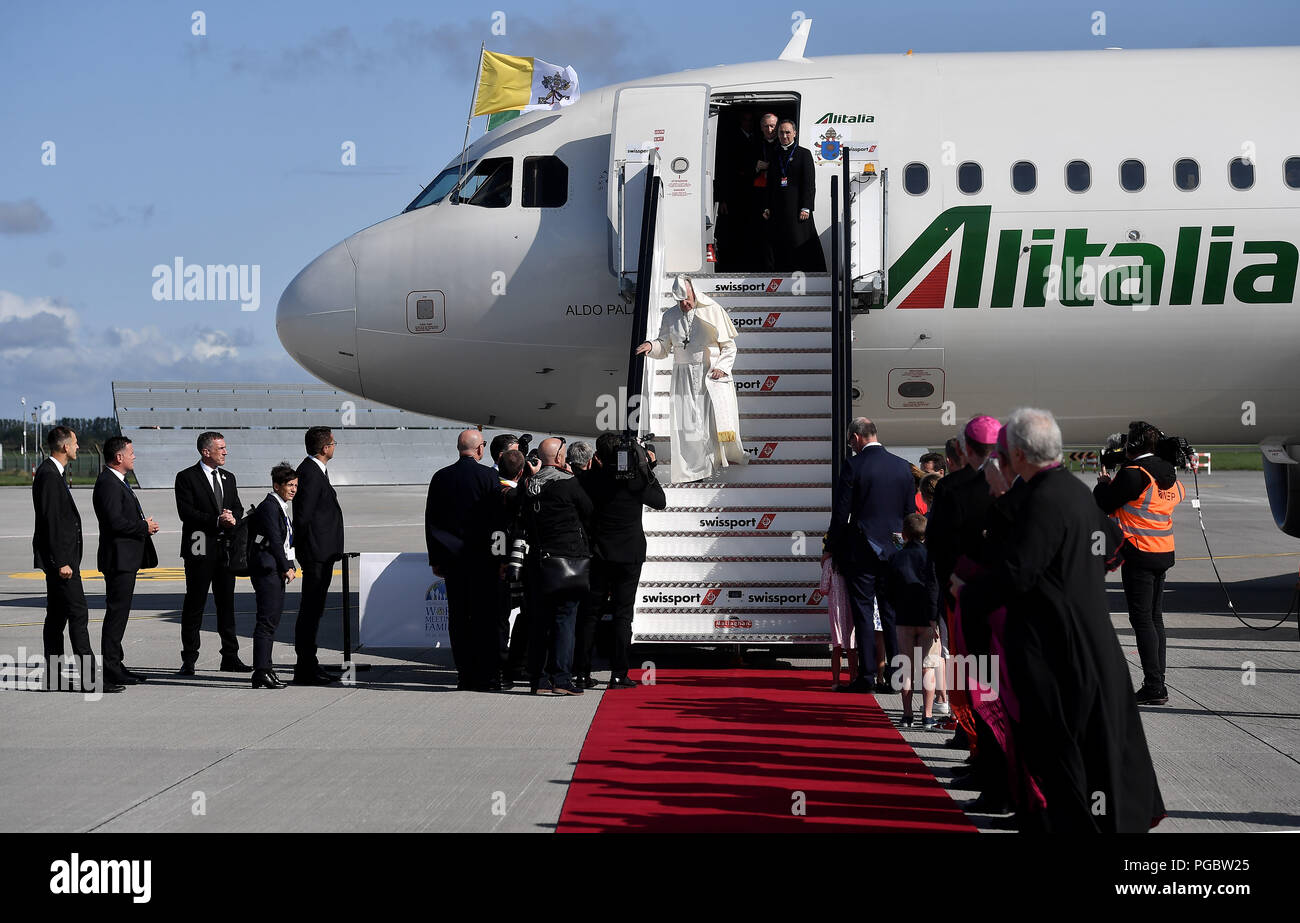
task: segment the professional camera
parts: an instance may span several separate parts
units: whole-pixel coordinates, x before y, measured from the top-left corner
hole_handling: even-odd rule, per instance
[[[653,441],[656,435],[649,433],[639,439],[629,432],[624,432],[616,452],[615,477],[620,480],[629,480],[639,476],[649,478],[657,462],[649,458],[650,453],[657,454]]]
[[[529,546],[523,536],[514,539],[511,543],[506,569],[507,579],[511,582],[519,582],[525,559],[529,550]]]
[[[524,455],[527,460],[532,461],[537,460],[537,449],[530,449],[534,435],[525,433],[520,436],[517,441],[519,451]]]
[[[1167,436],[1157,429],[1158,436],[1153,453],[1177,468],[1185,468],[1191,465],[1195,450],[1183,436]],[[1128,433],[1118,433],[1109,437],[1105,448],[1101,453],[1100,464],[1103,469],[1109,470],[1122,467],[1130,460],[1127,451]]]

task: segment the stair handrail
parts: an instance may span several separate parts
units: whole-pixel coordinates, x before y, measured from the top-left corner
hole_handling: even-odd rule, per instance
[[[839,410],[843,424],[836,437],[837,450],[842,457],[848,458],[847,437],[847,428],[852,419],[852,305],[853,301],[852,228],[852,205],[853,195],[851,181],[851,148],[845,147],[842,152],[843,264],[843,284],[841,288],[840,314],[837,319],[840,332],[839,355],[843,373]]]
[[[841,447],[848,422],[842,419],[842,393],[845,387],[842,349],[840,343],[842,328],[839,318],[842,307],[840,298],[842,265],[841,252],[841,219],[839,211],[839,176],[832,175],[830,180],[831,222],[830,299],[832,402],[830,443],[832,483],[837,482],[845,459],[845,454]]]

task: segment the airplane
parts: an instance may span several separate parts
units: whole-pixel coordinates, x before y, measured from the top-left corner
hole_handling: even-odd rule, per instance
[[[351,393],[420,413],[546,432],[591,433],[599,399],[624,383],[634,335],[626,294],[634,286],[641,200],[635,181],[644,160],[653,160],[665,185],[660,214],[665,272],[710,277],[717,142],[746,108],[795,120],[800,144],[817,154],[814,220],[828,254],[831,179],[850,157],[855,249],[849,273],[860,296],[852,323],[853,413],[871,417],[893,444],[937,445],[954,432],[958,420],[1028,404],[1053,410],[1069,445],[1098,444],[1132,419],[1147,419],[1195,444],[1262,444],[1270,504],[1279,528],[1300,537],[1300,380],[1295,373],[1300,321],[1295,294],[1300,220],[1300,114],[1290,77],[1300,71],[1300,48],[1275,48],[804,56],[810,21],[805,21],[778,60],[691,70],[587,91],[570,107],[524,114],[474,140],[402,212],[345,238],[302,269],[278,302],[277,329],[285,349],[310,373]],[[788,273],[755,271],[713,280],[712,291],[788,292],[803,280]]]

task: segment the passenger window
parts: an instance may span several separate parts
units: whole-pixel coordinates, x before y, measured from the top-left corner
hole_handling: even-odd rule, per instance
[[[1254,164],[1242,158],[1234,158],[1230,163],[1230,182],[1234,189],[1245,190],[1254,186],[1255,176]]]
[[[1292,157],[1285,160],[1284,171],[1284,179],[1285,183],[1289,188],[1296,189],[1300,189],[1300,157]]]
[[[1145,185],[1145,167],[1141,161],[1133,159],[1123,160],[1120,166],[1120,180],[1122,188],[1127,191],[1133,192],[1141,190]]]
[[[512,198],[512,181],[513,159],[507,158],[486,158],[480,161],[473,172],[466,180],[455,197],[457,202],[489,208],[502,208],[510,205]]]
[[[976,162],[965,162],[959,165],[957,176],[958,187],[961,192],[968,194],[978,193],[982,188],[982,167]]]
[[[1199,187],[1199,165],[1195,160],[1187,158],[1177,160],[1174,167],[1175,186],[1182,190],[1193,190]]]
[[[1032,193],[1036,187],[1036,166],[1028,161],[1018,161],[1012,165],[1011,176],[1013,189],[1020,193]]]
[[[927,165],[919,163],[910,163],[904,169],[904,190],[912,195],[923,195],[928,189],[929,182]]]
[[[1077,160],[1069,162],[1066,166],[1066,184],[1068,189],[1073,192],[1080,193],[1087,191],[1091,185],[1090,166],[1084,161]]]
[[[568,184],[568,168],[558,157],[552,156],[524,157],[523,166],[523,195],[522,206],[527,207],[552,208],[562,207],[567,202]]]

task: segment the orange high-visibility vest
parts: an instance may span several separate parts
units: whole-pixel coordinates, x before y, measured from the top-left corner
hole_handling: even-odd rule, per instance
[[[1148,486],[1139,497],[1125,504],[1116,511],[1114,517],[1133,546],[1144,552],[1173,552],[1175,548],[1172,518],[1172,511],[1185,497],[1185,491],[1181,483],[1175,482],[1172,488],[1165,490],[1158,489],[1155,479],[1146,469],[1136,465],[1131,467],[1141,471],[1148,479]]]

